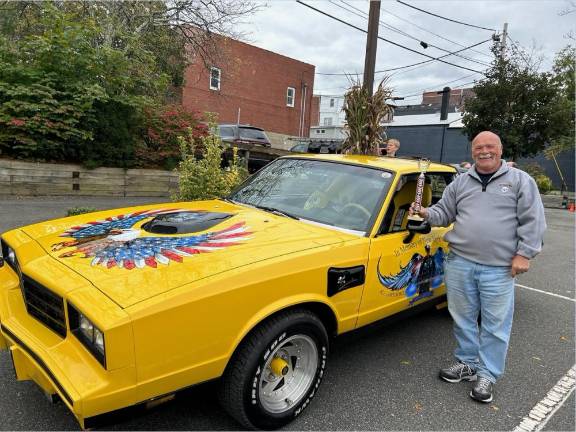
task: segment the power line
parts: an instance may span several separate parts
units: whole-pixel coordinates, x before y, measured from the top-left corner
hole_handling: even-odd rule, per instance
[[[412,25],[420,29],[421,30],[439,38],[447,41],[459,46],[464,47],[465,45],[453,40],[447,38],[443,36],[433,32],[423,27],[389,11],[381,8],[381,12],[382,11],[390,15],[395,17],[400,20]],[[492,56],[483,52],[475,50],[470,50],[479,54],[492,59]]]
[[[475,44],[447,54],[436,58],[414,51],[418,53],[432,59],[430,60],[423,61],[407,65],[392,68],[376,71],[374,73],[381,73],[404,69],[416,66],[427,64],[437,60],[446,63],[469,70],[474,72],[483,74],[483,72],[477,71],[470,69],[457,65],[450,63],[442,61],[441,59],[468,49],[478,46],[487,42],[491,41],[491,39],[488,39]],[[330,76],[341,76],[358,75],[362,73],[326,73],[316,72],[317,75]],[[354,28],[360,29],[354,26]],[[297,0],[299,3],[301,2]]]
[[[507,37],[510,41],[512,45],[512,47],[518,55],[520,55],[529,67],[530,65],[530,59],[525,56],[524,51],[508,34]]]
[[[403,100],[415,99],[422,96],[422,93],[417,93],[419,94],[415,94],[404,96],[399,96],[403,98]],[[472,81],[464,83],[452,88],[451,90],[454,90],[459,89],[467,85],[472,84],[478,82],[476,81]],[[436,87],[438,87],[444,84],[441,84]]]
[[[398,28],[391,25],[380,20],[380,25],[387,29],[398,33],[406,37],[416,41],[420,44],[425,44],[426,45],[447,53],[451,52],[448,50],[428,42],[425,42],[420,39],[409,34]],[[367,13],[343,0],[340,0],[340,2],[359,12],[364,15],[361,15],[334,2],[330,0],[330,2],[336,6],[349,12],[364,19],[367,19]],[[450,54],[484,66],[490,66],[487,63],[462,55],[452,53]]]
[[[399,0],[396,1],[401,4],[419,11],[439,18],[456,23],[467,26],[485,30],[489,31],[496,32],[497,30],[490,28],[488,28],[466,23],[439,15],[433,13],[419,8]]]
[[[428,88],[437,88],[468,78],[476,74],[469,74],[456,79],[441,83],[430,86],[429,87],[420,89],[418,93],[411,94],[403,96],[399,96],[404,98],[408,97],[420,95],[424,92],[426,92]],[[468,84],[469,83],[465,83],[460,85],[460,86]],[[474,82],[476,81],[471,81]]]
[[[479,71],[463,66],[452,63],[446,61],[441,59],[442,58],[447,56],[447,55],[436,58],[426,54],[417,51],[382,37],[378,36],[378,39],[380,39],[391,44],[412,52],[416,53],[422,56],[456,67],[478,73],[483,74],[483,72]],[[362,32],[367,33],[367,31],[356,26],[343,20],[329,14],[305,3],[300,0],[296,0],[296,2],[303,5],[322,14],[342,23],[348,26],[356,29]]]

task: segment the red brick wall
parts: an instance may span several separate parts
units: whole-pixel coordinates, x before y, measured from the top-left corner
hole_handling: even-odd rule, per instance
[[[451,90],[450,95],[449,106],[458,106],[462,105],[464,100],[475,96],[473,90],[469,88],[463,89],[455,89]],[[422,104],[441,105],[442,94],[438,94],[434,91],[435,92],[424,92]]]
[[[312,98],[311,113],[311,126],[319,126],[320,120],[320,103],[321,99],[320,96],[315,96]]]
[[[302,93],[306,85],[303,134],[309,136],[311,105],[313,90],[315,66],[231,39],[223,38],[219,45],[222,59],[212,66],[221,68],[221,76],[220,91],[209,89],[209,72],[200,61],[188,67],[185,74],[186,82],[182,95],[183,107],[192,110],[219,112],[218,123],[236,123],[240,107],[240,123],[254,125],[269,131],[296,136],[301,135]],[[295,91],[294,107],[287,107],[286,102],[287,87],[293,87]]]

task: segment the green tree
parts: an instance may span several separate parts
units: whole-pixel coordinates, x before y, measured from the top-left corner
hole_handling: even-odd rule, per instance
[[[152,54],[156,60],[156,64],[162,72],[168,75],[175,86],[182,85],[184,68],[192,57],[201,59],[208,66],[218,55],[216,42],[218,34],[237,38],[244,35],[236,30],[236,24],[246,16],[255,12],[260,8],[250,0],[186,0],[142,1],[95,1],[89,0],[65,1],[22,1],[0,0],[0,33],[8,35],[11,40],[17,40],[29,35],[38,35],[46,31],[46,23],[41,19],[47,5],[64,11],[77,22],[88,20],[101,24],[99,34],[92,42],[97,46],[121,49],[138,61],[138,51],[143,49]]]
[[[534,155],[543,150],[547,144],[555,137],[557,130],[552,121],[555,115],[555,102],[557,93],[550,73],[539,73],[530,61],[526,61],[525,55],[514,50],[510,55],[503,58],[499,56],[499,47],[495,46],[494,51],[496,59],[486,73],[486,77],[473,87],[476,97],[466,100],[465,111],[463,118],[464,130],[470,139],[483,130],[491,130],[501,137],[504,147],[504,157],[515,160],[521,157]]]
[[[140,132],[140,111],[154,101],[149,95],[161,95],[167,84],[167,77],[155,70],[153,57],[143,50],[138,51],[139,62],[135,61],[122,50],[111,47],[98,47],[93,43],[101,34],[99,25],[90,19],[79,21],[71,14],[46,2],[37,23],[42,30],[39,34],[30,34],[14,40],[0,38],[0,126],[0,150],[6,155],[47,160],[81,161],[95,159],[102,163],[125,166],[131,165],[133,143]]]
[[[555,129],[555,136],[550,145],[545,152],[549,158],[553,158],[557,154],[569,150],[573,150],[575,146],[575,120],[574,118],[576,110],[575,99],[576,92],[575,85],[576,69],[575,71],[576,57],[576,47],[568,45],[556,55],[553,70],[553,75],[552,82],[556,89],[557,95],[555,102],[555,108],[553,120],[553,125]]]
[[[250,2],[242,0],[174,0],[128,2],[108,1],[0,2],[0,153],[11,156],[47,160],[85,161],[91,166],[104,165],[129,167],[136,163],[135,149],[146,136],[145,109],[162,111],[161,107],[173,93],[173,88],[183,84],[184,71],[189,59],[200,57],[208,61],[213,52],[210,42],[215,32],[231,34],[231,24],[254,9]]]

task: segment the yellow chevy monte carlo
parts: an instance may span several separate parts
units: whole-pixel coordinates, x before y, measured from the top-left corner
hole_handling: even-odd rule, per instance
[[[442,238],[447,229],[408,225],[408,209],[415,196],[419,168],[416,160],[351,155],[299,156],[279,158],[251,177],[226,199],[150,205],[105,211],[44,222],[8,231],[1,236],[0,283],[0,348],[9,349],[17,380],[33,380],[49,395],[58,395],[85,428],[93,427],[115,410],[163,400],[183,388],[218,378],[221,385],[219,395],[225,410],[246,428],[271,429],[282,426],[301,414],[315,396],[325,373],[331,338],[419,305],[434,305],[444,300],[443,259],[448,250]],[[456,172],[452,167],[432,163],[427,170],[423,193],[424,206],[437,201]]]

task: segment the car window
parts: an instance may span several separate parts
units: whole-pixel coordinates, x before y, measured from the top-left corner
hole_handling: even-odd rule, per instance
[[[452,181],[453,175],[448,173],[427,173],[426,177],[427,183],[431,184],[432,198],[432,204],[437,203],[442,197],[444,190],[448,184]]]
[[[220,131],[220,135],[221,137],[230,138],[234,138],[235,134],[234,132],[234,128],[230,127],[221,127],[223,126],[219,127]]]
[[[306,143],[302,143],[294,146],[290,149],[290,151],[295,152],[307,152],[308,144]]]
[[[369,229],[372,218],[379,210],[381,202],[391,183],[392,174],[386,171],[372,168],[324,161],[291,159],[278,159],[262,169],[230,196],[233,201],[250,205],[274,208],[300,218],[364,234]]]
[[[239,129],[240,133],[240,138],[243,139],[252,139],[264,141],[268,141],[267,137],[266,136],[263,131],[257,129],[251,128],[244,128],[242,127]]]
[[[393,196],[379,230],[380,234],[390,233],[399,231],[403,231],[407,230],[408,212],[411,204],[414,200],[416,195],[416,190],[419,174],[413,173],[414,174],[405,175],[400,178]],[[425,176],[425,180],[422,205],[427,207],[436,203],[441,199],[444,190],[448,184],[452,181],[454,174],[450,173],[440,173],[428,172]]]

